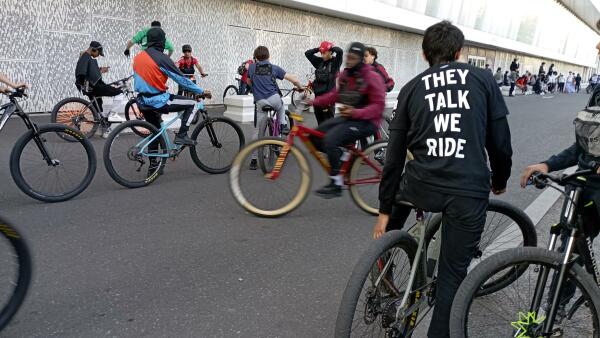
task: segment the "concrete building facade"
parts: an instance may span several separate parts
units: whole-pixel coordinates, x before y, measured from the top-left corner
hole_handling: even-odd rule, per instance
[[[460,10],[443,5],[447,1],[380,0],[258,1],[238,0],[5,0],[0,8],[2,42],[0,46],[0,71],[14,79],[31,83],[30,100],[24,105],[28,112],[48,111],[62,98],[78,95],[74,83],[74,68],[80,52],[87,48],[92,39],[104,44],[106,57],[98,59],[99,65],[112,67],[105,77],[106,83],[132,74],[131,60],[123,55],[126,43],[137,30],[158,19],[176,47],[174,61],[181,55],[180,47],[189,43],[209,76],[200,80],[200,85],[217,93],[211,103],[220,103],[220,95],[226,86],[235,83],[236,69],[242,61],[251,57],[253,49],[258,45],[269,46],[272,62],[297,75],[304,81],[313,68],[304,56],[304,50],[318,46],[321,40],[329,40],[344,48],[352,41],[359,41],[378,48],[380,63],[384,64],[397,83],[396,89],[428,66],[421,56],[421,34],[425,27],[451,12],[458,13],[455,21],[464,29],[468,43],[461,58],[465,63],[470,56],[481,58],[494,67],[507,68],[513,57],[519,57],[523,70],[537,71],[540,62],[555,63],[555,69],[564,72],[572,71],[587,75],[595,68],[594,46],[599,35],[555,0],[539,0],[554,11],[560,11],[572,28],[576,22],[579,36],[584,32],[590,36],[589,46],[569,45],[569,35],[561,39],[563,49],[546,49],[544,27],[536,27],[532,36],[523,33],[530,43],[514,40],[511,35],[489,32],[480,22],[493,26],[475,17],[473,27],[461,25]],[[469,8],[469,0],[461,0],[461,8]],[[171,90],[176,92],[176,85],[170,83]],[[515,30],[509,24],[507,31]]]

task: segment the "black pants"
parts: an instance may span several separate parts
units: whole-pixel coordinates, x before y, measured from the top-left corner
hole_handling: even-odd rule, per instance
[[[509,96],[513,96],[514,89],[515,87],[515,83],[513,82],[512,81],[510,85]]]
[[[162,120],[161,115],[166,113],[184,111],[184,112],[181,118],[181,126],[177,134],[180,136],[185,136],[193,119],[192,113],[197,101],[189,97],[177,95],[170,95],[169,101],[161,108],[155,108],[143,105],[138,101],[139,107],[144,116],[145,120],[149,122],[157,128],[160,129]]]
[[[578,93],[579,93],[581,85],[579,84],[581,83],[577,83],[575,84],[575,88],[577,92]]]
[[[444,194],[433,190],[405,177],[402,180],[397,200],[410,202],[423,210],[442,213],[442,232],[441,248],[439,260],[436,293],[436,302],[428,334],[428,338],[437,337],[449,337],[449,319],[451,307],[456,291],[467,274],[467,269],[473,257],[485,225],[487,208],[489,202],[487,198],[475,198]],[[410,207],[399,204],[394,206],[387,230],[401,229],[412,209]]]
[[[326,121],[316,129],[325,133],[325,137],[321,140],[314,137],[310,138],[318,149],[324,151],[327,155],[331,168],[330,175],[334,176],[339,173],[341,162],[340,158],[342,153],[341,147],[354,143],[355,141],[375,134],[377,129],[374,124],[366,120],[351,120],[341,117],[336,117]]]
[[[335,105],[330,105],[332,106],[326,106],[316,107],[318,106],[313,107],[316,119],[319,126],[324,122],[329,119],[333,118],[335,111]]]
[[[95,97],[99,109],[99,113],[103,111],[103,102],[102,97],[104,96],[111,97],[116,96],[123,93],[121,89],[106,84],[101,82],[92,87],[92,91],[89,93],[88,98],[92,101]]]
[[[563,92],[564,91],[564,87],[565,83],[564,82],[562,83],[558,83],[558,90],[559,92]]]

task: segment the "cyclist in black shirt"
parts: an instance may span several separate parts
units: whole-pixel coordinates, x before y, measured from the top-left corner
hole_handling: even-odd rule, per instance
[[[448,337],[450,308],[457,289],[467,273],[467,269],[484,227],[490,191],[497,195],[505,192],[507,181],[510,175],[512,153],[509,128],[507,120],[508,111],[501,93],[491,73],[471,65],[454,62],[459,58],[464,42],[464,34],[449,22],[443,21],[428,28],[425,32],[422,45],[424,55],[430,64],[429,68],[406,84],[401,90],[394,119],[390,125],[390,136],[386,161],[380,186],[380,214],[374,229],[374,237],[378,239],[386,230],[402,228],[411,209],[396,202],[407,201],[424,210],[442,213],[443,220],[441,248],[435,306],[428,337]],[[407,162],[404,176],[403,171],[407,149],[413,153],[414,160]],[[492,171],[491,175],[487,164],[488,156]]]
[[[322,41],[319,48],[309,49],[304,53],[307,58],[315,68],[315,79],[313,82],[313,89],[316,96],[319,96],[336,89],[336,79],[343,61],[343,50],[332,43],[327,41]],[[335,105],[331,105],[320,107],[314,107],[315,115],[319,125],[324,121],[334,116],[335,110]],[[315,55],[318,51],[321,55],[321,58]]]

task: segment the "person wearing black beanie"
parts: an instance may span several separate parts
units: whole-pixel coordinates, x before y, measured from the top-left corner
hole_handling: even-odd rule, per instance
[[[324,198],[340,197],[342,192],[343,178],[339,171],[341,164],[341,147],[375,134],[382,120],[385,101],[385,88],[382,77],[377,74],[370,65],[364,64],[365,45],[359,42],[353,42],[346,53],[346,67],[338,79],[337,89],[315,98],[313,102],[308,102],[316,107],[332,105],[336,103],[342,104],[339,116],[328,120],[319,125],[318,130],[326,134],[322,140],[313,138],[314,144],[326,153],[331,167],[329,175],[331,180],[329,184],[316,191],[318,195]]]

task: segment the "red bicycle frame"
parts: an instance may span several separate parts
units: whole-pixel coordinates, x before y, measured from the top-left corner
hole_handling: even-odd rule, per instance
[[[303,117],[296,113],[290,113],[290,117],[297,122],[292,128],[287,138],[286,143],[283,147],[276,161],[272,171],[266,176],[270,179],[274,180],[278,178],[280,174],[283,165],[291,148],[294,143],[297,136],[307,148],[312,156],[315,157],[321,166],[326,172],[330,171],[331,167],[326,157],[316,149],[310,138],[312,136],[322,139],[325,135],[324,133],[314,129],[306,127],[302,124]],[[345,147],[349,152],[351,156],[344,160],[340,169],[340,174],[344,176],[344,184],[348,186],[362,184],[369,184],[380,183],[382,172],[381,166],[375,163],[353,145],[349,145]],[[347,173],[355,157],[360,157],[364,163],[374,169],[374,176],[372,177],[357,179],[352,181]]]

